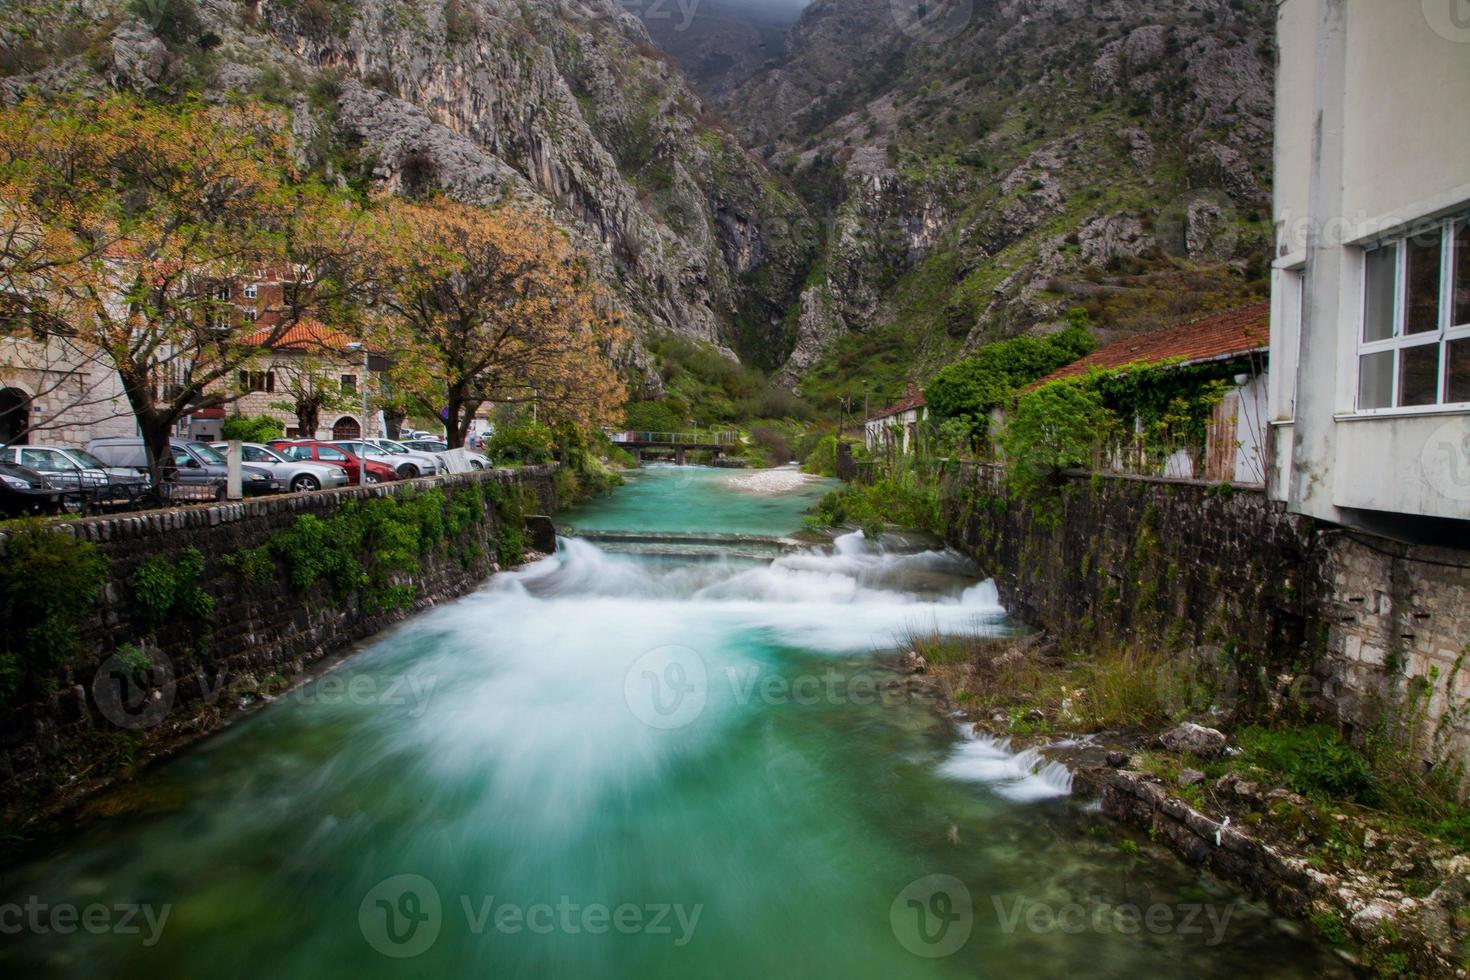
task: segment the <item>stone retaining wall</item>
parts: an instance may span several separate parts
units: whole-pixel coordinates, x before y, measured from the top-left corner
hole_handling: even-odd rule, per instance
[[[0,712],[0,793],[6,825],[18,826],[150,757],[219,726],[241,704],[307,675],[315,664],[425,607],[469,593],[496,570],[497,543],[507,530],[525,536],[529,546],[546,542],[545,527],[506,527],[506,515],[523,522],[525,511],[556,512],[555,466],[493,471],[59,523],[56,530],[94,543],[109,560],[109,578],[91,615],[80,625],[83,655],[64,669],[51,696]],[[481,519],[420,555],[417,569],[398,578],[415,591],[413,601],[399,608],[374,608],[361,591],[342,597],[320,584],[304,591],[293,588],[281,568],[253,578],[240,572],[239,555],[262,547],[307,514],[327,521],[348,503],[422,493],[438,487],[448,498],[470,491],[484,501]],[[132,583],[135,570],[152,558],[174,563],[192,547],[204,557],[199,583],[213,599],[214,609],[207,623],[176,617],[152,630],[141,623]],[[118,656],[130,645],[149,657],[146,695],[131,681],[118,688]],[[518,487],[530,491],[536,503],[513,509],[502,503]]]
[[[1325,525],[1290,514],[1256,488],[1136,477],[1065,473],[1053,497],[1039,506],[1010,498],[999,466],[961,463],[945,476],[941,501],[950,543],[973,557],[994,577],[1003,603],[1020,619],[1045,628],[1069,649],[1084,651],[1106,644],[1139,645],[1178,651],[1227,668],[1249,665],[1251,677],[1234,676],[1241,695],[1253,695],[1275,708],[1302,705],[1313,714],[1338,720],[1351,734],[1381,719],[1416,730],[1412,753],[1425,769],[1470,759],[1470,670],[1461,668],[1470,640],[1470,553],[1456,549],[1409,545]]]

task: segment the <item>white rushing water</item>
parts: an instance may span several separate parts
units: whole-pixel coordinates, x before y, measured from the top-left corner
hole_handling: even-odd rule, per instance
[[[1008,739],[998,739],[982,733],[975,733],[966,725],[959,725],[958,729],[962,740],[948,760],[938,769],[942,775],[959,780],[988,783],[998,795],[1017,802],[1028,802],[1066,796],[1071,792],[1072,774],[1064,765],[1047,759],[1034,747],[1015,753]]]
[[[974,584],[964,560],[950,552],[888,552],[855,533],[839,538],[832,548],[803,550],[767,563],[722,560],[663,562],[606,551],[586,541],[566,538],[555,556],[495,579],[485,591],[406,629],[433,632],[432,651],[415,665],[420,674],[454,678],[452,686],[435,687],[433,708],[400,734],[415,755],[449,778],[484,776],[483,758],[497,757],[490,786],[477,790],[491,820],[573,831],[592,810],[647,783],[770,704],[803,696],[832,702],[878,686],[875,652],[894,649],[912,634],[994,635],[1009,630],[992,582]],[[1029,775],[1035,760],[991,747],[992,761],[1017,775],[993,780],[997,792],[1015,801],[1057,795],[1054,775]],[[805,678],[807,693],[763,686],[779,673],[782,649],[832,656],[832,666]]]

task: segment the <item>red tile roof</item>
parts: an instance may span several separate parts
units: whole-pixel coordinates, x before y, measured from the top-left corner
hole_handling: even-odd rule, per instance
[[[1059,379],[1080,376],[1097,369],[1107,370],[1137,363],[1155,364],[1166,361],[1178,361],[1182,364],[1194,364],[1242,355],[1268,349],[1269,340],[1270,302],[1262,303],[1208,316],[1155,332],[1125,339],[1106,346],[1036,382],[1028,390]]]
[[[276,350],[315,350],[340,351],[357,342],[349,336],[312,319],[304,319],[287,328],[272,340],[277,328],[272,326],[265,327],[248,336],[244,342],[247,346],[267,346]]]
[[[869,421],[886,418],[918,408],[923,408],[926,404],[923,394],[912,394],[899,402],[880,410],[869,417]]]

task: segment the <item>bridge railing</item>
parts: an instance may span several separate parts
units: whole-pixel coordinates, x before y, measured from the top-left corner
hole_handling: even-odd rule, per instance
[[[610,440],[616,444],[629,444],[646,443],[672,445],[712,445],[725,446],[738,444],[740,440],[740,433],[733,431],[684,432],[657,432],[618,431],[608,433]]]

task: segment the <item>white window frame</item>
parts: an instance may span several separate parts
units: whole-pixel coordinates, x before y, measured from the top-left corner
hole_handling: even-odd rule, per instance
[[[258,285],[252,283],[244,286],[243,291],[245,299],[252,300],[256,300],[258,297]]]
[[[1470,323],[1452,324],[1456,268],[1455,239],[1458,228],[1470,224],[1470,215],[1460,214],[1426,226],[1416,233],[1385,239],[1361,250],[1361,286],[1359,292],[1359,316],[1356,322],[1356,349],[1354,371],[1354,396],[1355,414],[1363,416],[1406,415],[1460,411],[1470,412],[1470,401],[1445,402],[1449,357],[1449,343],[1470,338]],[[1436,227],[1441,235],[1439,293],[1439,316],[1437,330],[1406,335],[1409,246],[1411,240],[1430,233]],[[1377,249],[1396,245],[1394,312],[1393,332],[1389,338],[1370,342],[1364,340],[1368,307],[1368,284],[1367,266],[1369,255]],[[1401,352],[1407,349],[1431,344],[1439,346],[1439,369],[1435,402],[1422,405],[1400,406]],[[1361,395],[1363,358],[1367,355],[1393,352],[1390,407],[1364,408],[1357,403]]]

